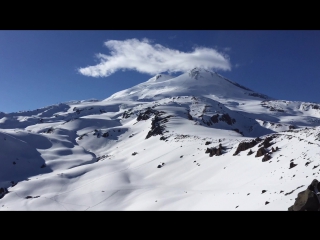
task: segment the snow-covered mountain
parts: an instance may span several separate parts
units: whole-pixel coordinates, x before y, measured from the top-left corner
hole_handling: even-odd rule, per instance
[[[104,100],[72,101],[25,112],[7,113],[0,113],[0,210],[282,210],[286,211],[294,202],[296,194],[307,187],[313,179],[318,177],[320,162],[320,104],[293,101],[277,100],[231,81],[214,72],[196,68],[177,77],[161,74],[131,88],[116,93]]]

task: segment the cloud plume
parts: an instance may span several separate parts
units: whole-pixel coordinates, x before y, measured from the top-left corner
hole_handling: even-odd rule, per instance
[[[184,72],[196,67],[200,67],[211,70],[231,70],[231,66],[228,55],[223,54],[212,48],[198,47],[194,48],[192,52],[183,52],[165,47],[159,44],[152,44],[151,40],[145,39],[141,40],[135,39],[128,39],[123,41],[113,40],[106,41],[104,44],[110,51],[110,55],[102,54],[96,54],[96,58],[101,62],[94,66],[89,66],[77,69],[80,73],[86,76],[97,77],[107,77],[119,70],[134,70],[142,73],[146,73],[152,75],[164,72],[172,73],[177,72]]]

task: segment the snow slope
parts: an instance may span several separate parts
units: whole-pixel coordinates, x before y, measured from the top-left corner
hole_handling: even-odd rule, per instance
[[[31,111],[0,114],[0,210],[268,210],[285,211],[293,204],[297,193],[305,189],[319,174],[320,138],[319,115],[320,105],[315,103],[296,102],[273,99],[263,94],[257,93],[225,78],[216,73],[197,68],[176,77],[160,74],[141,84],[114,94],[105,100],[72,101]],[[240,143],[256,141],[255,145],[243,151],[236,151]],[[263,145],[268,154],[256,157],[258,151]]]

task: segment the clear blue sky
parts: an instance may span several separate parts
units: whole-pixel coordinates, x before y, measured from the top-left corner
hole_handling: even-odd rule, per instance
[[[10,112],[24,110],[31,110],[70,100],[103,99],[118,91],[128,88],[145,81],[152,77],[155,70],[143,74],[144,58],[147,67],[154,66],[166,67],[166,61],[173,61],[174,68],[170,71],[175,71],[193,65],[192,55],[206,55],[204,61],[218,62],[217,58],[208,56],[215,51],[223,56],[222,67],[215,69],[218,73],[233,81],[259,92],[279,99],[312,102],[320,103],[320,30],[186,30],[141,30],[137,31],[129,30],[92,30],[88,31],[65,30],[61,31],[55,30],[46,31],[42,30],[27,31],[17,30],[0,30],[0,112]],[[113,56],[112,60],[107,60],[109,69],[115,69],[108,76],[95,78],[87,75],[93,75],[94,71],[79,73],[79,69],[99,64],[102,60],[94,56],[99,53],[108,57]],[[144,56],[130,58],[139,52],[139,46],[145,42],[143,49],[147,49],[151,46],[150,54],[156,53],[156,57]],[[184,61],[192,61],[182,66],[174,60],[180,58]],[[115,47],[117,53],[110,53],[110,46]],[[131,63],[140,71],[130,70]],[[162,53],[166,54],[159,65],[156,59],[164,57]],[[188,54],[175,55],[175,50]],[[121,66],[128,67],[129,70],[123,71]],[[137,45],[133,44],[132,39],[137,39]],[[159,43],[163,48],[154,47]],[[205,51],[195,51],[205,47]],[[103,44],[109,41],[109,47]],[[140,62],[136,66],[133,62]],[[127,45],[123,44],[127,40]]]

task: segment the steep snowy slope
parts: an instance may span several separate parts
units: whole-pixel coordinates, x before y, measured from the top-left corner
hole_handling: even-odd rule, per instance
[[[217,74],[201,69],[194,69],[177,77],[160,74],[141,84],[119,92],[104,100],[73,101],[26,112],[10,113],[0,113],[0,210],[285,210],[293,204],[296,194],[306,188],[313,178],[318,178],[320,162],[320,136],[318,104],[275,100],[228,80]]]

